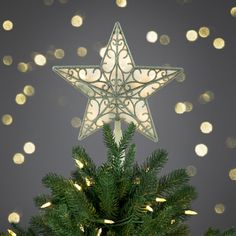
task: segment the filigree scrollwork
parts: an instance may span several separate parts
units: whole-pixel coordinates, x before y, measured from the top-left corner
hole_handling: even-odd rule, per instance
[[[57,66],[53,68],[60,76],[77,89],[79,90],[89,98],[79,135],[79,139],[83,139],[102,127],[103,123],[108,123],[116,119],[121,119],[128,123],[135,122],[138,131],[154,141],[157,141],[157,136],[155,128],[148,105],[147,98],[174,79],[183,70],[179,68],[155,67],[145,67],[135,66],[134,62],[127,43],[119,23],[116,23],[108,44],[100,66]]]

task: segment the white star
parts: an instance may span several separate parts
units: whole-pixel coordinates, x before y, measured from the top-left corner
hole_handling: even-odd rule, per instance
[[[85,94],[88,98],[88,102],[79,135],[80,140],[87,137],[102,127],[104,123],[108,123],[115,120],[123,120],[129,123],[134,122],[138,131],[147,137],[154,141],[158,140],[154,124],[152,119],[147,100],[152,94],[160,89],[171,81],[176,78],[178,74],[182,72],[182,68],[135,66],[134,62],[123,33],[120,24],[116,22],[100,66],[56,66],[52,69],[73,86]]]

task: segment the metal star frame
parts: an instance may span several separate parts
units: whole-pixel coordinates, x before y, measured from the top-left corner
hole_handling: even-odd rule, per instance
[[[79,140],[84,139],[102,127],[104,123],[108,123],[112,121],[123,120],[128,123],[134,122],[138,131],[142,134],[154,141],[158,141],[158,138],[148,104],[147,100],[152,94],[160,89],[174,79],[184,70],[181,68],[159,67],[136,66],[134,62],[123,32],[119,23],[116,23],[113,30],[100,66],[56,66],[52,69],[69,83],[88,97],[88,102],[86,110],[80,130],[79,136]]]

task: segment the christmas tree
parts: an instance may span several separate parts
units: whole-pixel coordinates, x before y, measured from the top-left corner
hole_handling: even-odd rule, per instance
[[[160,177],[160,172],[167,161],[168,155],[165,150],[156,150],[140,165],[135,162],[135,144],[130,144],[135,131],[135,125],[131,123],[123,135],[119,143],[117,143],[109,125],[103,125],[104,141],[107,148],[107,161],[99,167],[96,166],[83,147],[78,146],[73,149],[73,158],[76,164],[76,169],[72,174],[70,179],[51,173],[44,177],[42,181],[45,186],[51,190],[51,195],[42,195],[35,198],[35,202],[41,211],[38,216],[32,217],[29,230],[25,230],[13,223],[13,229],[8,231],[10,236],[73,236],[78,235],[98,236],[102,235],[121,236],[143,235],[172,236],[180,236],[189,235],[189,229],[186,222],[190,216],[197,214],[191,207],[191,202],[196,198],[197,194],[195,188],[189,184],[189,177],[184,169],[177,169],[166,175]],[[205,236],[231,236],[235,235],[234,229],[230,229],[222,233],[218,230],[210,229],[206,232]]]
[[[165,176],[160,176],[160,172],[167,161],[168,153],[164,150],[156,150],[140,165],[135,162],[135,144],[130,144],[135,130],[152,140],[157,142],[158,138],[147,100],[151,95],[172,81],[182,73],[183,69],[170,67],[158,67],[136,66],[134,62],[120,25],[116,22],[100,66],[57,66],[52,69],[69,83],[86,95],[89,99],[79,135],[80,141],[103,127],[104,139],[107,149],[107,161],[98,168],[83,147],[78,146],[73,149],[73,155],[77,168],[70,179],[51,173],[42,179],[43,184],[52,191],[50,195],[41,195],[34,200],[40,210],[39,216],[32,217],[29,228],[25,230],[13,223],[13,228],[8,230],[8,236],[77,236],[81,235],[94,236],[180,236],[189,235],[189,228],[186,223],[189,217],[198,214],[191,207],[191,203],[197,196],[195,188],[189,184],[189,177],[184,169],[175,170]],[[222,232],[211,228],[204,235],[209,236],[232,236],[236,234],[233,228]],[[126,130],[122,135],[121,119],[129,124]],[[113,121],[115,124],[113,133],[108,123]]]

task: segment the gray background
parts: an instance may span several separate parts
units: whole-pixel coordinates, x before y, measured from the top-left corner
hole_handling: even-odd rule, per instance
[[[69,177],[74,165],[71,155],[71,148],[78,143],[86,148],[98,165],[105,160],[105,151],[100,131],[81,142],[77,142],[78,130],[70,125],[71,117],[78,116],[82,118],[88,99],[51,71],[52,65],[72,65],[76,64],[89,65],[100,63],[99,48],[107,43],[114,24],[118,20],[121,24],[134,59],[137,65],[162,65],[167,64],[185,68],[186,79],[183,83],[173,82],[150,98],[149,103],[152,114],[160,139],[159,143],[154,143],[139,134],[134,135],[137,146],[137,159],[140,163],[154,148],[166,148],[169,153],[169,162],[162,173],[193,164],[197,169],[197,175],[191,178],[191,182],[200,194],[198,198],[193,204],[193,208],[200,213],[190,220],[191,235],[200,236],[208,226],[227,227],[236,225],[235,182],[230,180],[228,176],[229,169],[236,167],[235,158],[235,149],[227,149],[225,142],[227,137],[236,135],[235,91],[236,21],[229,13],[232,6],[236,5],[236,0],[197,0],[177,2],[173,0],[129,0],[126,8],[118,8],[113,0],[71,0],[66,4],[61,4],[56,0],[52,6],[46,7],[41,0],[0,0],[0,22],[10,18],[14,23],[14,30],[7,32],[0,28],[0,57],[9,54],[13,56],[14,62],[9,68],[0,63],[0,116],[6,113],[12,114],[14,121],[11,126],[0,125],[0,230],[6,230],[9,226],[7,219],[9,212],[16,211],[21,214],[21,225],[26,225],[32,215],[37,213],[33,203],[33,197],[46,191],[41,184],[41,178],[50,171]],[[17,70],[17,64],[22,61],[32,61],[31,52],[46,53],[50,46],[64,49],[66,54],[62,60],[50,60],[45,67],[35,67],[32,72],[22,73]],[[27,155],[24,165],[15,165],[12,160],[14,153],[21,152],[25,142],[30,140],[36,144],[36,152],[32,155]],[[206,39],[200,39],[190,44],[185,38],[186,30],[197,29],[204,25],[211,29],[211,35]],[[148,43],[145,38],[148,30],[155,30],[160,34],[168,34],[172,42],[167,46]],[[35,96],[29,98],[25,105],[20,106],[15,103],[15,95],[20,92],[27,83],[33,85],[36,91]],[[174,105],[180,101],[191,101],[194,107],[192,112],[179,115],[174,112]],[[203,105],[198,102],[199,94],[209,89],[214,92],[216,98],[213,102]],[[202,159],[196,156],[194,148],[197,143],[205,143],[209,149],[208,155]],[[209,120],[214,126],[214,131],[208,135],[202,134],[199,129],[200,122]],[[78,12],[84,17],[84,25],[79,28],[71,27],[70,18]],[[212,45],[213,38],[222,36],[226,42],[226,47],[222,50],[216,50]],[[88,47],[88,55],[84,58],[79,58],[76,54],[76,49],[80,46]],[[220,215],[215,213],[214,207],[218,202],[226,205],[226,211]],[[65,105],[59,105],[58,99],[62,99]]]

